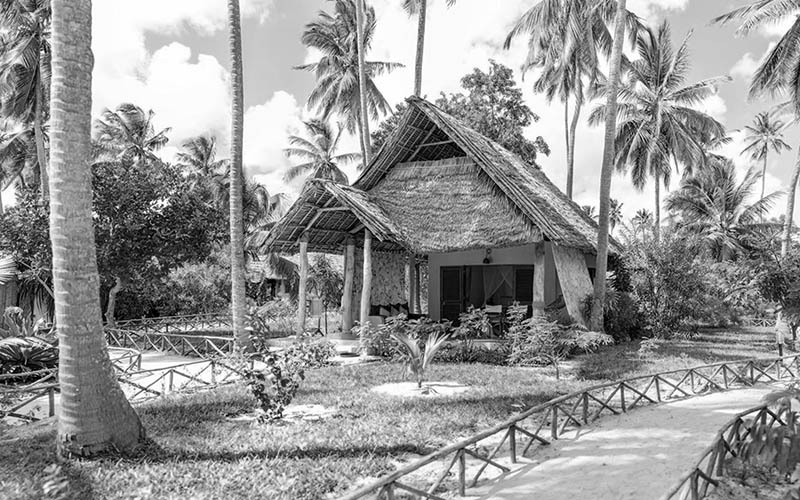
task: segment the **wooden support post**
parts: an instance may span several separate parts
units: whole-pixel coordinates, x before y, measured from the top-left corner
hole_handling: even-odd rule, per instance
[[[509,427],[508,434],[509,443],[510,459],[511,463],[515,464],[517,463],[516,440],[516,428],[513,424]]]
[[[407,257],[408,279],[408,303],[409,313],[416,313],[416,306],[417,294],[416,290],[417,280],[415,275],[417,271],[416,262],[416,257],[413,253],[409,253]]]
[[[344,262],[345,266],[344,273],[344,281],[342,303],[342,323],[343,335],[350,335],[353,325],[353,312],[352,308],[355,267],[355,239],[351,236],[346,239]]]
[[[459,495],[462,497],[467,496],[465,495],[466,483],[466,460],[465,451],[462,449],[457,452],[459,455],[458,463],[459,461]]]
[[[534,266],[533,289],[533,299],[532,306],[533,314],[539,316],[544,315],[546,303],[545,300],[545,245],[543,241],[535,244],[534,253]]]
[[[300,270],[298,298],[298,310],[296,332],[298,338],[302,337],[305,331],[306,317],[307,295],[308,263],[307,248],[308,250],[308,236],[305,232],[301,237],[299,242],[300,258]]]
[[[368,324],[371,304],[372,268],[372,255],[371,251],[372,241],[372,235],[366,228],[364,232],[363,259],[363,273],[360,310],[360,322],[363,327]]]

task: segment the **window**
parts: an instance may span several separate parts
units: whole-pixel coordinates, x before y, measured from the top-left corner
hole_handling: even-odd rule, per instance
[[[458,316],[470,306],[480,308],[490,305],[501,306],[506,308],[516,302],[525,305],[531,305],[533,297],[533,266],[491,265],[481,266],[454,266],[441,268],[441,307],[440,314],[442,318],[457,322]]]

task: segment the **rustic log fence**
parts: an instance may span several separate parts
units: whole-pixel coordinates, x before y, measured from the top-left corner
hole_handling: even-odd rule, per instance
[[[139,351],[148,351],[153,350],[185,356],[195,356],[205,359],[226,356],[234,352],[234,337],[202,335],[195,335],[128,330],[106,328],[106,338],[109,346],[135,349]]]
[[[783,417],[788,410],[784,408],[774,411],[766,405],[761,405],[738,414],[723,427],[719,431],[712,443],[701,455],[699,460],[692,467],[661,500],[698,500],[704,498],[711,488],[718,486],[718,479],[725,475],[725,464],[729,457],[735,458],[740,455],[743,448],[752,438],[755,427],[765,425],[771,428],[776,424],[785,425]]]
[[[456,489],[460,496],[465,496],[467,489],[476,485],[488,466],[505,473],[510,471],[509,467],[499,462],[501,454],[506,455],[511,465],[531,451],[549,444],[566,433],[582,428],[604,415],[619,415],[637,407],[719,391],[796,378],[800,370],[800,353],[782,358],[754,359],[725,362],[637,377],[594,386],[556,398],[531,408],[493,427],[468,438],[440,449],[373,482],[343,496],[341,500],[355,500],[369,498],[393,500],[397,493],[411,494],[413,498],[441,500],[440,492]],[[424,468],[442,466],[434,481],[423,484],[410,478]],[[474,473],[467,465],[481,464]]]
[[[232,329],[232,324],[230,315],[226,314],[209,314],[202,314],[146,318],[117,321],[113,329],[131,330],[144,333],[155,333],[160,334],[181,333],[202,330],[204,331],[224,329],[228,330]]]

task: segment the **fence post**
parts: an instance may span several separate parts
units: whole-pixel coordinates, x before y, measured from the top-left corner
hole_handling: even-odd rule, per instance
[[[556,405],[552,406],[551,430],[551,436],[553,440],[558,439],[558,409]]]
[[[512,464],[517,464],[516,443],[516,433],[515,424],[512,424],[509,428],[508,435],[510,451],[510,459]]]
[[[53,387],[49,387],[48,392],[49,415],[51,417],[55,415],[55,392]]]
[[[627,411],[626,407],[625,396],[624,392],[625,384],[623,383],[622,382],[619,386],[620,400],[621,404],[621,408],[623,413]]]
[[[654,375],[654,382],[656,390],[656,395],[658,403],[662,402],[660,384],[660,380],[658,375]]]
[[[465,495],[466,483],[466,464],[465,451],[462,449],[458,451],[459,455],[458,462],[459,460],[459,495],[462,497],[467,496]]]
[[[586,426],[589,422],[589,397],[587,392],[584,392],[582,397],[583,401],[582,403],[583,421]]]

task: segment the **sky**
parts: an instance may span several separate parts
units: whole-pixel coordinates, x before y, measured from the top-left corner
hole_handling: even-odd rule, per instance
[[[94,0],[93,41],[95,64],[93,79],[93,115],[128,101],[155,112],[157,128],[169,128],[170,142],[161,155],[171,160],[184,141],[199,134],[216,135],[223,158],[227,153],[230,122],[229,71],[226,2],[215,0]],[[325,0],[242,0],[245,104],[244,154],[245,174],[266,185],[270,192],[296,194],[302,186],[301,179],[287,185],[281,178],[291,162],[283,153],[289,135],[301,132],[302,120],[315,116],[304,104],[314,85],[314,75],[292,68],[316,59],[299,41],[305,24],[314,19],[320,9],[332,10],[332,2]],[[540,159],[543,170],[559,187],[565,187],[565,152],[562,104],[550,103],[530,90],[530,79],[523,81],[518,70],[525,57],[525,44],[521,39],[506,51],[501,46],[512,25],[537,0],[460,0],[449,9],[444,0],[429,0],[428,23],[422,93],[433,100],[442,92],[459,92],[461,78],[475,68],[487,69],[492,58],[514,69],[529,106],[541,118],[525,132],[529,137],[544,136],[551,148],[551,155]],[[742,38],[735,36],[734,27],[711,25],[709,20],[742,4],[747,0],[629,0],[628,7],[653,25],[669,19],[676,45],[688,35],[693,62],[688,82],[729,74],[733,79],[702,107],[726,125],[735,140],[722,151],[734,159],[742,175],[751,163],[739,154],[745,145],[742,129],[758,112],[770,109],[773,100],[747,100],[748,81],[760,59],[787,27],[780,24]],[[401,10],[400,0],[367,0],[377,14],[376,35],[368,59],[400,62],[406,66],[376,80],[378,85],[393,107],[412,92],[416,23]],[[577,132],[575,200],[582,205],[597,205],[603,129],[582,123]],[[616,175],[611,196],[620,200],[627,217],[642,208],[653,209],[652,183],[642,193],[633,188],[627,177]],[[794,151],[770,158],[767,177],[767,192],[782,190],[788,184]],[[350,136],[342,141],[342,152],[358,151],[357,141]],[[787,142],[800,145],[800,129],[789,129]],[[354,166],[344,168],[352,181],[358,176]],[[11,204],[14,190],[3,192],[4,201]],[[782,213],[784,201],[780,200],[773,213]]]

